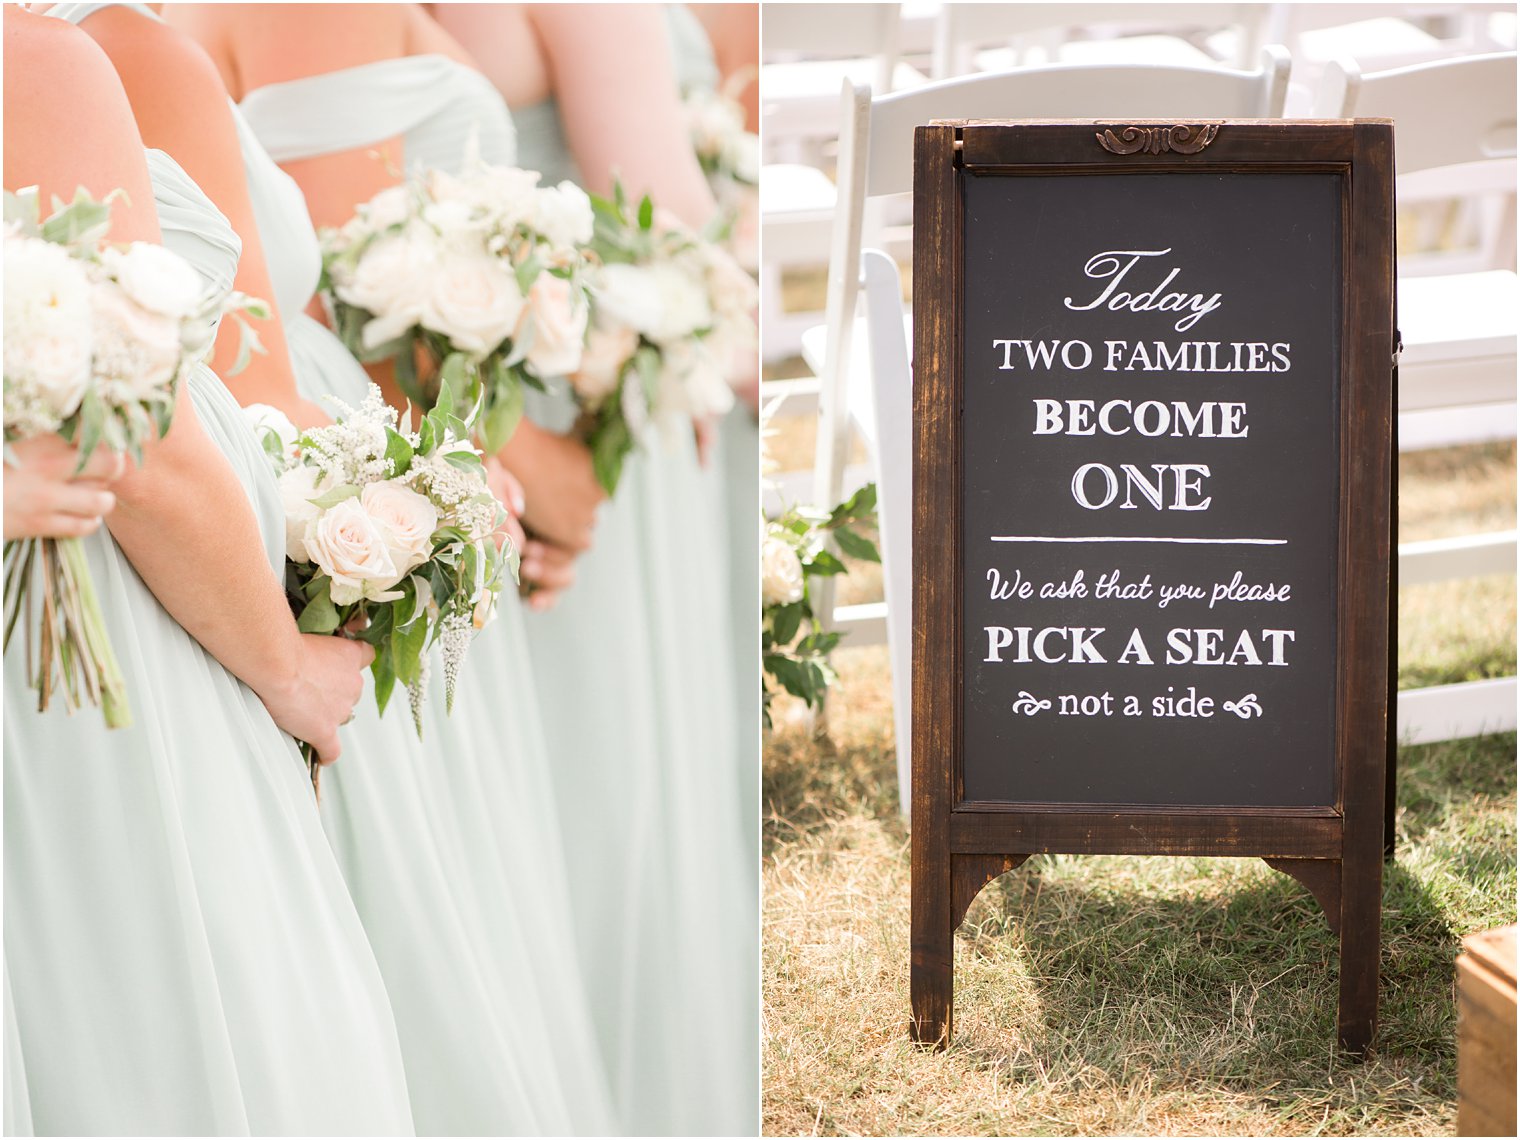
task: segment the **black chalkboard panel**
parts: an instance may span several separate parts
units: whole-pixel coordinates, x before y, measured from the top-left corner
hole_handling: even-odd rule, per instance
[[[963,800],[973,802],[1281,807],[1335,804],[1336,601],[1342,296],[1342,175],[1338,173],[1115,173],[963,175],[963,325]]]

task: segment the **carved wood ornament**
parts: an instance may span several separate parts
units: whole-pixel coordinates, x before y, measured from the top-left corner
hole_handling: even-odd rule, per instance
[[[1121,129],[1117,135],[1111,128],[1096,135],[1097,140],[1104,149],[1116,155],[1143,153],[1156,155],[1169,152],[1184,154],[1196,154],[1205,149],[1214,139],[1219,129],[1218,124],[1179,124],[1166,127],[1150,127],[1130,126]]]

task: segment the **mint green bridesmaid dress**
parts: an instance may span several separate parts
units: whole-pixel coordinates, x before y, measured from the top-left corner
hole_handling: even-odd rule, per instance
[[[323,783],[323,817],[384,971],[396,1011],[420,1133],[606,1133],[613,1123],[582,982],[562,943],[572,929],[570,895],[547,775],[551,764],[538,723],[535,681],[527,662],[521,606],[515,595],[504,597],[496,621],[476,637],[466,659],[452,716],[446,715],[440,668],[435,668],[419,746],[402,695],[383,719],[370,710],[346,731],[352,752]],[[384,61],[255,90],[243,100],[244,153],[259,229],[276,286],[298,381],[310,399],[333,394],[352,404],[365,392],[366,373],[330,331],[302,313],[316,286],[320,255],[298,189],[272,162],[346,150],[402,135],[406,164],[457,169],[468,145],[489,161],[510,163],[516,150],[512,124],[494,90],[477,73],[442,56],[418,56]],[[417,884],[410,897],[396,891],[402,880]]]
[[[758,1122],[758,851],[757,842],[758,722],[752,688],[741,697],[737,675],[744,667],[731,588],[728,538],[717,508],[724,491],[718,472],[700,468],[691,438],[629,457],[616,497],[602,506],[592,549],[577,562],[577,581],[551,612],[529,615],[528,626],[572,883],[598,885],[577,898],[577,943],[622,1128],[630,1134],[753,1134]],[[515,110],[521,165],[543,171],[545,182],[579,178],[553,99]],[[528,414],[546,427],[564,431],[575,415],[566,398],[531,399]]]
[[[165,612],[104,529],[84,542],[113,645],[128,683],[133,725],[110,731],[95,710],[37,713],[18,644],[5,656],[4,785],[5,1124],[7,1132],[50,1134],[409,1134],[411,1118],[397,1034],[379,971],[323,832],[294,743],[280,732],[255,694],[224,669]],[[186,382],[197,416],[236,472],[260,524],[269,575],[283,562],[283,525],[274,481],[240,411],[215,375],[202,366]],[[224,288],[232,279],[241,244],[219,213],[169,158],[150,150],[149,164],[165,242]]]

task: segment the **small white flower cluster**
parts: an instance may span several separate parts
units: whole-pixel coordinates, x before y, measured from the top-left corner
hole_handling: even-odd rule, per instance
[[[175,382],[208,344],[210,329],[220,312],[196,271],[182,258],[155,244],[137,242],[122,248],[74,248],[10,227],[4,239],[4,426],[7,440],[61,431],[89,399],[99,400],[107,417],[144,405],[160,409],[172,407]]]
[[[340,413],[335,423],[309,430],[303,453],[304,462],[317,468],[329,486],[349,484],[361,485],[389,478],[393,473],[394,463],[387,457],[388,429],[394,430],[398,423],[398,413],[385,402],[377,386],[371,384],[365,397],[357,409],[335,400],[334,405]],[[414,448],[418,440],[414,434],[407,439]],[[275,409],[266,409],[276,415],[281,415]]]
[[[374,355],[416,330],[432,334],[478,363],[497,354],[543,379],[567,374],[579,366],[588,316],[585,289],[579,282],[580,247],[591,239],[594,215],[587,195],[571,182],[540,188],[538,172],[474,163],[458,176],[438,170],[420,172],[405,184],[382,191],[339,230],[324,235],[324,256],[335,302],[361,312],[362,323],[354,349]]]
[[[745,111],[737,100],[722,92],[691,91],[685,98],[684,107],[693,148],[704,171],[714,181],[736,182],[752,186],[757,184],[760,164],[760,140],[758,135],[745,129]]]
[[[633,262],[615,261],[597,270],[593,283],[593,323],[581,368],[570,379],[580,402],[594,411],[618,390],[618,383],[641,343],[658,350],[659,364],[652,393],[632,378],[622,386],[623,414],[637,439],[642,425],[652,420],[668,434],[689,427],[690,419],[725,414],[734,403],[727,378],[737,354],[753,349],[756,333],[753,312],[758,295],[753,281],[724,250],[687,232],[668,218],[658,219],[662,228],[649,255]]]

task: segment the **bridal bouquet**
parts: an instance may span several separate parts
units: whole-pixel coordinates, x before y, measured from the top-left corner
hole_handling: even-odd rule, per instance
[[[754,347],[756,288],[751,278],[722,249],[673,223],[656,220],[654,204],[646,195],[633,211],[619,183],[611,200],[592,198],[597,217],[591,250],[599,264],[592,277],[592,316],[585,355],[568,380],[581,411],[579,430],[591,451],[597,478],[610,495],[616,490],[625,459],[634,448],[647,443],[653,426],[669,436],[692,427],[692,420],[720,415],[731,409],[734,397],[725,377],[734,352]]]
[[[97,446],[141,460],[143,443],[168,431],[180,379],[211,349],[218,319],[237,308],[266,317],[263,303],[209,289],[193,266],[155,243],[106,244],[113,194],[98,202],[80,188],[70,204],[54,198],[52,215],[41,221],[36,190],[4,194],[4,430],[6,443],[55,433],[79,449],[81,469]],[[26,538],[5,543],[5,645],[19,624],[26,641],[28,679],[45,711],[56,687],[70,713],[86,701],[100,707],[108,727],[123,727],[131,722],[124,682],[109,640],[80,539]]]
[[[400,388],[419,406],[431,405],[430,379],[452,361],[480,375],[486,399],[478,428],[486,450],[493,454],[508,440],[523,411],[523,385],[542,389],[545,380],[572,372],[580,365],[588,313],[582,246],[592,237],[592,210],[586,195],[572,183],[540,188],[538,172],[467,161],[462,174],[430,169],[376,195],[342,228],[324,234],[324,289],[331,301],[336,331],[362,361],[394,360]]]
[[[419,737],[431,644],[441,643],[447,705],[451,711],[458,672],[472,637],[492,619],[505,574],[517,577],[517,551],[498,549],[495,536],[506,515],[488,488],[482,458],[470,440],[469,429],[479,401],[478,390],[451,365],[443,377],[437,401],[415,431],[400,422],[374,385],[357,410],[341,404],[338,422],[299,433],[278,410],[257,404],[245,410],[276,470],[286,516],[286,592],[302,632],[340,634],[369,642],[377,652],[371,667],[379,710],[384,710],[398,680],[406,687]],[[316,788],[319,772],[311,750],[302,744]],[[455,382],[464,396],[455,401]]]

